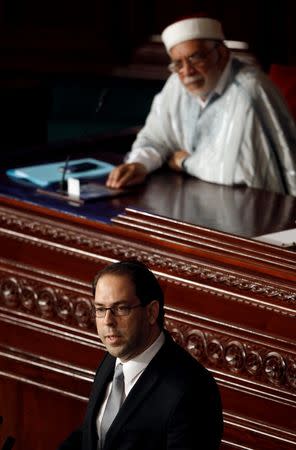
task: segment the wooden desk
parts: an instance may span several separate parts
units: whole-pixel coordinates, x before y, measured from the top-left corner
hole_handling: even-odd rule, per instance
[[[147,183],[132,188],[124,195],[113,198],[87,203],[80,207],[74,206],[69,202],[64,202],[39,194],[33,189],[9,180],[5,174],[0,172],[0,193],[18,199],[88,219],[109,223],[116,217],[124,212],[126,208],[132,208],[201,227],[250,238],[264,234],[283,230],[295,227],[296,211],[296,198],[270,192],[244,187],[230,187],[203,182],[185,174],[177,174],[165,168],[149,176]],[[122,158],[117,155],[116,159],[104,152],[103,157],[98,154],[98,159],[108,159],[115,163],[120,162]]]
[[[296,199],[243,188],[232,189],[200,182],[191,178],[167,173],[156,173],[138,192],[78,209],[70,205],[55,203],[28,190],[2,184],[0,202],[0,413],[4,418],[0,436],[0,446],[8,435],[16,437],[15,450],[52,450],[82,419],[95,369],[103,354],[103,348],[96,335],[91,306],[91,284],[94,274],[107,263],[127,257],[135,257],[148,264],[160,281],[166,296],[166,326],[178,342],[212,371],[220,387],[224,407],[225,429],[222,449],[278,450],[295,448],[296,368],[295,346],[296,262],[295,252],[248,239],[248,237],[295,226]]]

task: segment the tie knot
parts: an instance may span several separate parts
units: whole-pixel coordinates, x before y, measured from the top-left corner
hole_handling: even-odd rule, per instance
[[[118,380],[122,379],[123,377],[123,365],[120,363],[116,366],[113,379],[117,381]]]

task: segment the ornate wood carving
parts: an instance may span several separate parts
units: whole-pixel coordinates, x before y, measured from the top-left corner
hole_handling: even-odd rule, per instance
[[[10,403],[15,391],[28,389],[23,385],[39,390],[46,390],[69,399],[76,389],[75,374],[79,366],[93,373],[102,355],[102,347],[96,335],[91,296],[91,281],[95,272],[109,262],[127,257],[136,258],[148,264],[164,287],[166,300],[166,326],[176,340],[198,360],[212,371],[219,384],[225,411],[225,425],[224,448],[256,448],[253,443],[257,441],[261,450],[291,449],[296,442],[293,424],[293,412],[295,408],[296,372],[296,356],[293,327],[295,316],[296,293],[294,279],[295,258],[291,252],[283,253],[276,248],[274,262],[271,249],[250,241],[225,236],[225,246],[221,235],[207,230],[200,230],[180,224],[171,224],[164,219],[149,218],[150,225],[141,231],[76,219],[45,211],[4,204],[0,207],[0,332],[3,360],[7,367],[5,377],[10,382],[7,392]],[[39,363],[29,364],[29,354],[39,362],[42,353],[49,360],[54,361],[44,373],[39,371]],[[166,225],[183,238],[174,240],[170,229],[161,239],[154,230],[160,223],[163,231]],[[65,378],[58,378],[61,367],[70,367]],[[13,361],[12,354],[26,363],[18,365]],[[73,370],[73,383],[66,388],[67,380],[71,378],[71,366]],[[263,248],[267,252],[261,257],[260,252]],[[85,398],[86,386],[80,396]],[[0,389],[6,383],[1,378]],[[239,249],[241,244],[244,248],[242,253]]]
[[[80,258],[93,261],[97,254],[117,259],[128,258],[136,258],[146,263],[156,271],[164,270],[175,275],[175,279],[169,281],[174,284],[196,282],[201,284],[197,287],[194,283],[189,287],[193,289],[204,290],[212,285],[223,289],[231,287],[233,292],[248,294],[248,299],[211,290],[211,295],[221,295],[233,300],[248,303],[258,308],[258,303],[253,303],[253,297],[273,299],[285,306],[294,306],[296,301],[296,293],[287,288],[280,287],[266,278],[263,282],[235,271],[216,269],[212,264],[207,266],[203,263],[198,263],[191,261],[181,260],[176,256],[167,256],[153,247],[150,252],[129,241],[127,246],[121,239],[109,238],[105,235],[83,232],[45,221],[35,219],[33,221],[25,215],[13,215],[0,208],[0,224],[21,234],[13,234],[11,237],[38,247],[50,248],[52,251],[61,252],[66,255],[76,255],[75,249],[81,249],[86,253],[79,253]],[[274,306],[261,304],[260,308],[272,309],[276,313],[295,317],[295,313],[279,309]],[[5,230],[1,227],[0,232],[6,234]],[[176,277],[183,277],[182,281],[177,280]],[[62,243],[65,247],[57,246]],[[32,235],[38,239],[32,239]]]
[[[47,319],[59,321],[86,329],[95,329],[94,322],[93,309],[91,299],[83,296],[76,296],[59,288],[53,288],[27,279],[9,276],[0,271],[0,300],[2,305],[12,310],[18,310]]]
[[[166,320],[166,327],[174,337],[177,342],[185,348],[198,360],[214,370],[218,369],[226,372],[238,374],[249,379],[274,386],[279,386],[287,390],[294,391],[296,388],[296,356],[292,353],[283,352],[278,349],[268,347],[266,344],[254,345],[243,339],[239,339],[223,334],[222,330],[217,333],[212,333],[205,329],[201,329],[193,325],[182,324],[175,320]]]
[[[263,344],[254,346],[243,339],[239,340],[235,335],[223,334],[223,327],[219,326],[219,332],[213,333],[207,328],[212,326],[210,319],[205,320],[204,329],[193,324],[185,324],[178,320],[178,311],[174,313],[170,312],[170,316],[177,316],[173,319],[166,319],[166,327],[177,342],[185,348],[198,360],[209,367],[231,373],[237,373],[247,377],[267,384],[278,385],[287,389],[296,389],[296,359],[293,354],[279,351],[276,347],[270,348]],[[0,270],[0,305],[12,311],[19,311],[53,321],[59,322],[95,332],[95,325],[92,301],[90,296],[73,295],[65,289],[52,287],[33,280],[9,276],[4,272]],[[194,320],[194,314],[191,314],[191,320]]]

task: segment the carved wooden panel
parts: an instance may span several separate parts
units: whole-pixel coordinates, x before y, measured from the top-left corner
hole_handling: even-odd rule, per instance
[[[47,450],[54,447],[82,418],[95,370],[103,354],[103,348],[96,335],[92,304],[91,282],[96,271],[110,262],[127,257],[135,257],[144,262],[154,271],[164,289],[166,301],[166,316],[165,325],[176,341],[212,371],[220,387],[224,409],[225,431],[222,449],[276,450],[280,448],[291,449],[296,445],[295,425],[296,385],[295,318],[295,253],[221,233],[209,231],[130,210],[113,225],[107,225],[15,202],[3,202],[0,211],[0,397],[3,401],[6,420],[5,433],[17,437],[17,449]],[[19,413],[26,417],[30,409],[35,413],[21,426],[16,426],[14,409],[18,407]],[[33,417],[40,425],[40,434],[36,439],[36,447],[31,447],[34,438]],[[41,404],[47,405],[46,418],[36,413]],[[57,432],[52,432],[65,413],[67,418]],[[29,447],[22,447],[26,438]],[[50,425],[45,428],[45,418]],[[61,405],[57,413],[56,404]]]

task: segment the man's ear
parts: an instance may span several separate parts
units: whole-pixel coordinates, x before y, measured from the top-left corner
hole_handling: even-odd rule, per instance
[[[219,65],[221,65],[224,69],[224,67],[230,56],[230,51],[223,43],[221,44],[220,44],[218,48],[219,58]]]
[[[154,325],[157,321],[159,314],[159,302],[156,300],[152,300],[147,306],[148,320],[150,324],[150,325]]]

